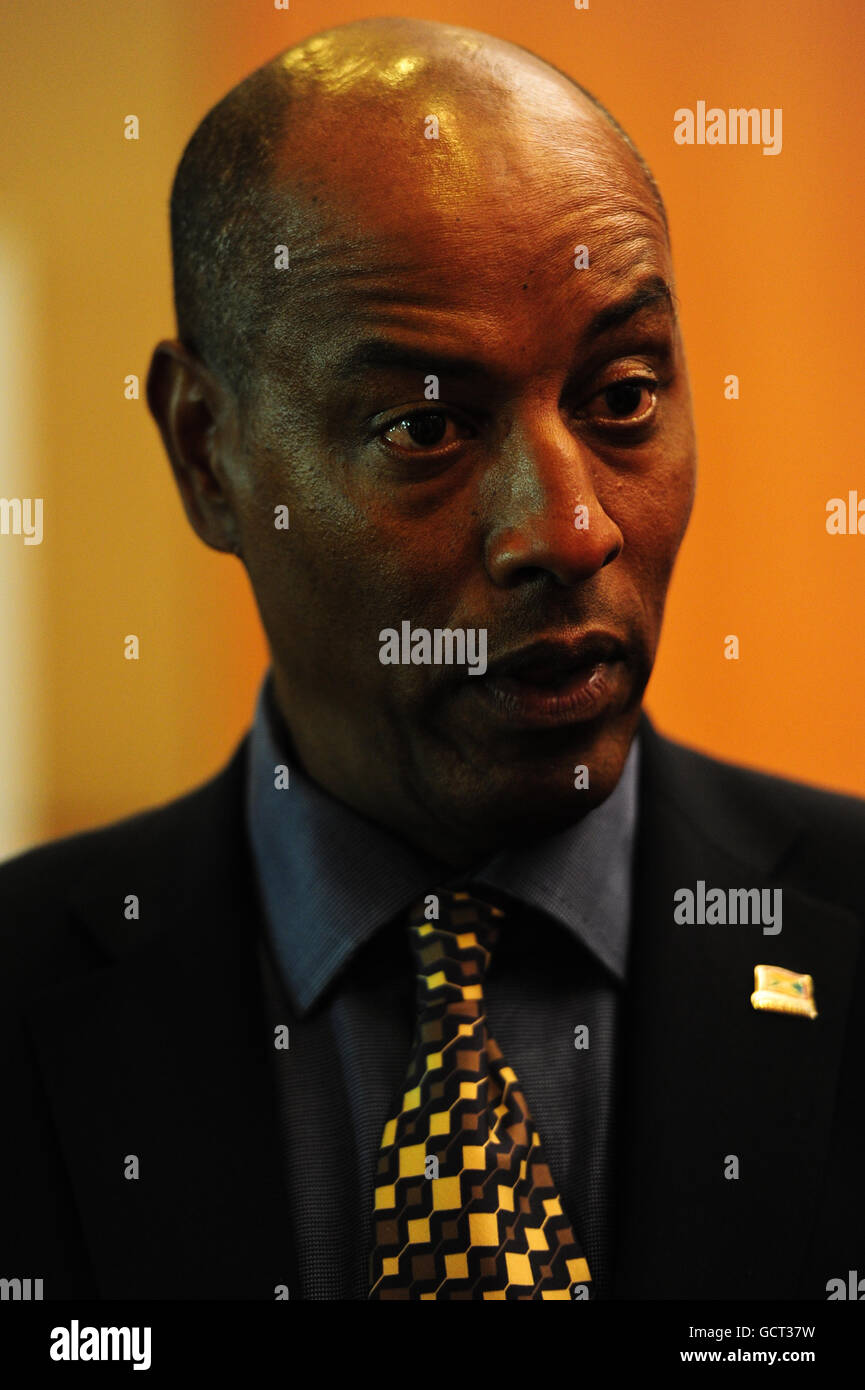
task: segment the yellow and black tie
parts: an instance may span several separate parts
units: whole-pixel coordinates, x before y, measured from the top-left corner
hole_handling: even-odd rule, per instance
[[[377,1166],[369,1295],[370,1299],[471,1300],[564,1300],[588,1296],[589,1270],[553,1182],[543,1149],[518,1081],[487,1029],[483,983],[503,912],[463,892],[438,892],[439,918],[425,921],[423,902],[410,911],[409,928],[418,971],[418,1019],[401,1111],[385,1125]]]

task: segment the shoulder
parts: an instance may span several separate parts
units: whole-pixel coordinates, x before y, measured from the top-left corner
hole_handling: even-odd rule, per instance
[[[745,860],[773,861],[776,868],[783,867],[792,882],[798,879],[803,888],[823,884],[830,895],[860,908],[864,900],[862,867],[865,850],[865,799],[717,758],[661,734],[645,719],[640,734],[647,765],[644,787],[650,797],[662,797],[674,805],[687,820],[697,823],[712,840],[732,849]]]
[[[146,855],[175,858],[183,849],[182,836],[197,828],[218,809],[218,802],[235,790],[245,749],[242,743],[235,751],[229,763],[210,779],[180,796],[107,825],[76,833],[30,849],[0,864],[0,904],[9,904],[19,899],[29,903],[35,894],[44,901],[63,895],[72,887],[95,873],[104,874],[134,864],[139,867]]]
[[[226,856],[241,826],[246,739],[236,749],[228,763],[213,777],[185,794],[102,827],[70,835],[26,851],[0,864],[0,971],[12,977],[31,974],[43,982],[48,976],[64,978],[77,966],[88,969],[95,961],[93,941],[78,930],[78,918],[93,909],[98,918],[102,905],[111,902],[113,913],[126,894],[145,893],[164,901],[182,890],[185,881],[205,873],[207,864]]]
[[[822,823],[865,829],[865,799],[712,756],[653,730],[653,737],[662,745],[674,780],[680,786],[688,784],[700,788],[702,794],[747,816],[750,809],[764,814],[785,807],[789,813]]]

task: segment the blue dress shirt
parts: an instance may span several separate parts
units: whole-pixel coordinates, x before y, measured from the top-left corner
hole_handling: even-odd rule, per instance
[[[590,1265],[594,1297],[609,1290],[614,1233],[610,1182],[613,1160],[619,1002],[626,974],[631,911],[632,862],[636,828],[639,746],[635,739],[619,783],[607,800],[577,824],[526,848],[495,855],[466,876],[435,862],[326,792],[304,773],[277,708],[269,671],[260,688],[251,733],[246,813],[267,936],[265,973],[271,1023],[289,1026],[289,1048],[273,1051],[283,1158],[301,1285],[291,1297],[334,1300],[366,1298],[376,1159],[384,1125],[399,1106],[413,1041],[415,978],[404,918],[411,905],[438,887],[466,881],[507,912],[484,986],[490,1030],[520,1081],[564,1204]],[[588,1047],[575,1047],[575,1029],[588,1027]],[[278,767],[289,769],[289,787],[277,788]]]

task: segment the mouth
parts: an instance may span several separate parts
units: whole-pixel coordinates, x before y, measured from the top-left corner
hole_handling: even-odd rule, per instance
[[[541,640],[491,662],[484,677],[472,682],[496,722],[511,729],[549,729],[590,721],[623,707],[627,700],[630,688],[627,648],[620,638],[605,632],[591,632],[566,640]]]

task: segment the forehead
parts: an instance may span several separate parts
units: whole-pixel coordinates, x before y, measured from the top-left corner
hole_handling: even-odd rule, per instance
[[[430,81],[388,101],[377,89],[334,101],[316,100],[312,114],[289,133],[279,153],[275,183],[292,209],[291,299],[314,311],[320,328],[370,321],[448,323],[459,333],[461,321],[524,308],[520,301],[526,294],[536,314],[538,299],[592,315],[629,279],[655,274],[672,281],[668,242],[662,219],[637,161],[603,117],[564,79],[531,76],[517,88],[493,84],[482,91],[445,89]],[[590,270],[578,271],[573,264],[577,246],[587,246]]]

